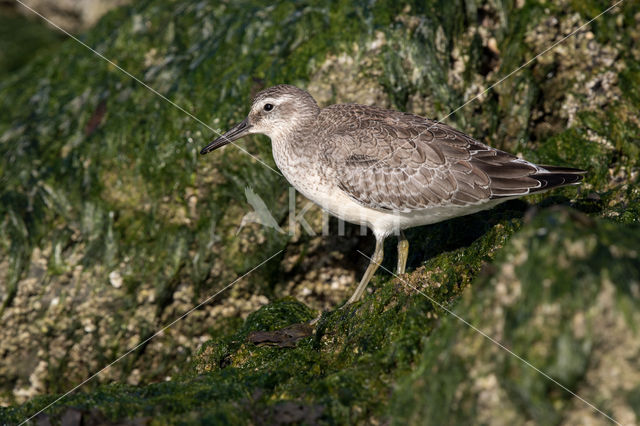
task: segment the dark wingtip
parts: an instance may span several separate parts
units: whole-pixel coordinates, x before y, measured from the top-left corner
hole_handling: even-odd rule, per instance
[[[580,169],[574,168],[557,166],[539,165],[540,168],[544,168],[546,170],[551,173],[568,174],[574,174],[583,175],[587,173],[587,170]]]
[[[581,169],[553,166],[546,166],[538,165],[539,171],[524,177],[518,178],[508,178],[504,179],[496,178],[492,178],[492,198],[496,198],[520,196],[549,190],[560,187],[577,185],[581,184],[587,171]],[[539,186],[533,186],[537,180]]]
[[[564,171],[560,172],[539,173],[531,176],[530,177],[539,181],[542,185],[538,188],[532,189],[531,192],[536,192],[563,186],[574,185],[580,184],[584,177],[586,171],[577,169],[565,169]]]

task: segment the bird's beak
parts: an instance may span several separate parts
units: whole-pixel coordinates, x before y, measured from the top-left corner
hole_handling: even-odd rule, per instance
[[[248,123],[247,118],[233,127],[228,131],[213,141],[200,151],[200,154],[204,155],[231,142],[249,134],[248,130],[252,127]]]

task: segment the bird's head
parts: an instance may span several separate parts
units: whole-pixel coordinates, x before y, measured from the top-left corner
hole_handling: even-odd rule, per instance
[[[263,134],[269,136],[272,140],[286,136],[307,125],[314,120],[319,112],[319,107],[311,95],[307,92],[294,86],[282,84],[264,90],[258,93],[253,102],[248,116],[242,121],[201,150],[201,154],[205,154],[236,140],[250,134]]]

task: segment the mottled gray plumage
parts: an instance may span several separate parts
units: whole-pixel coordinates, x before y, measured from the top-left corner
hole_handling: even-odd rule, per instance
[[[464,206],[503,197],[520,196],[562,185],[578,182],[583,177],[580,170],[538,166],[481,143],[447,125],[411,114],[369,106],[351,104],[331,105],[321,110],[317,120],[320,131],[317,139],[324,147],[322,160],[337,171],[338,186],[357,202],[374,209],[406,212],[448,205]]]
[[[376,253],[358,288],[349,302],[357,301],[382,258],[382,240],[393,232],[400,233],[398,273],[404,272],[408,244],[402,234],[402,229],[436,222],[486,209],[509,199],[561,186],[579,183],[584,172],[577,169],[537,165],[486,145],[447,125],[408,113],[355,104],[332,105],[321,109],[306,91],[290,85],[278,85],[260,92],[255,98],[247,118],[202,150],[204,154],[246,134],[263,133],[271,137],[274,159],[286,178],[303,194],[333,214],[345,220],[369,226],[377,237]]]

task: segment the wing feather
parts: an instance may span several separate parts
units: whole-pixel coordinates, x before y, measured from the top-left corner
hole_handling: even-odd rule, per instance
[[[334,172],[338,187],[358,203],[374,209],[406,212],[444,205],[462,206],[481,203],[497,198],[523,195],[557,186],[580,182],[583,171],[575,169],[539,166],[483,144],[448,126],[411,114],[360,105],[342,104],[325,108],[319,118],[327,120],[323,137],[324,159]]]

